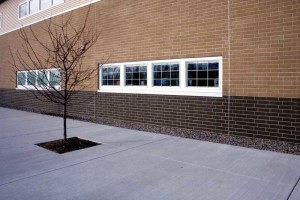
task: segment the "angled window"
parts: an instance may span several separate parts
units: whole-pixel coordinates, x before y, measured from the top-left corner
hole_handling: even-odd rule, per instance
[[[38,5],[39,7],[38,2],[39,4],[38,0],[29,0],[29,13],[30,15],[35,13],[38,12],[39,9]]]
[[[2,28],[3,24],[3,16],[1,12],[0,14],[0,28]]]
[[[19,5],[19,18],[22,18],[28,15],[28,2],[25,2]]]
[[[40,6],[40,10],[42,10],[46,9],[50,7],[50,0],[39,0]]]
[[[118,66],[106,66],[102,68],[102,85],[106,85],[113,86],[120,85],[120,67]]]
[[[126,72],[126,85],[129,86],[131,85],[136,86],[146,86],[147,84],[147,66],[125,66]]]
[[[52,0],[52,5],[56,5],[64,2],[64,0]]]

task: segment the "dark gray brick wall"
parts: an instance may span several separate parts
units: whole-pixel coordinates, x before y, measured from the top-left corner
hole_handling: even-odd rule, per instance
[[[182,96],[160,95],[124,94],[89,92],[81,92],[73,97],[72,102],[70,106],[68,116],[98,122],[118,120],[128,123],[159,127],[169,127],[175,129],[211,132],[216,134],[244,136],[254,138],[259,138],[290,142],[291,143],[300,143],[300,99],[292,98],[275,98],[253,97],[230,97],[230,102],[228,97],[217,98],[213,97],[204,97]],[[27,91],[0,89],[0,106],[9,107],[56,115],[60,115],[62,110],[61,106],[51,103],[42,102],[36,99]],[[190,136],[183,134],[184,138]]]

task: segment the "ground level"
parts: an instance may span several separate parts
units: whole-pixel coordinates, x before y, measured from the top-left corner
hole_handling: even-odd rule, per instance
[[[99,146],[60,155],[37,146],[33,144],[62,138],[62,122],[61,118],[4,108],[0,108],[0,193],[1,199],[102,199],[115,200],[126,199],[173,199],[195,199],[246,200],[250,199],[275,200],[295,200],[300,198],[300,186],[297,182],[300,176],[300,156],[213,143],[164,135],[107,126],[73,120],[69,120],[69,136],[76,136],[104,143]]]

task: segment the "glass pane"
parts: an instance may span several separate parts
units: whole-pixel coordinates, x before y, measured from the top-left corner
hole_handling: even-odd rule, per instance
[[[139,73],[133,73],[133,79],[139,79]]]
[[[29,14],[33,14],[37,12],[38,12],[38,0],[30,0],[29,3]]]
[[[140,75],[140,79],[147,79],[147,72],[141,72]]]
[[[40,10],[46,9],[50,7],[50,0],[40,0]]]
[[[171,70],[174,71],[179,71],[179,64],[175,64],[171,65]]]
[[[207,78],[207,71],[199,71],[197,72],[198,74],[198,78]]]
[[[113,79],[113,72],[109,72],[108,77],[108,79]]]
[[[162,71],[170,71],[170,65],[162,65]]]
[[[188,78],[196,78],[197,76],[197,72],[195,71],[188,71]]]
[[[207,63],[197,63],[197,70],[207,70]]]
[[[108,81],[106,80],[102,80],[102,85],[107,85],[108,83]]]
[[[147,85],[147,80],[140,80],[140,85],[145,86]]]
[[[20,5],[19,8],[19,18],[21,18],[25,16],[27,16],[27,2],[25,3]]]
[[[131,67],[126,67],[126,72],[132,72],[133,70],[133,68]]]
[[[140,68],[140,72],[147,72],[147,66],[141,66]]]
[[[18,85],[24,86],[25,84],[26,76],[25,72],[21,72],[17,74],[17,80],[18,78],[17,82],[17,86]]]
[[[120,73],[114,73],[114,79],[120,79]]]
[[[120,80],[114,80],[114,85],[120,85]]]
[[[108,80],[107,83],[107,85],[113,85],[113,80]]]
[[[108,74],[110,72],[114,72],[114,68],[113,67],[109,67],[107,68],[108,70]]]
[[[207,87],[207,80],[200,80],[196,81],[198,82],[197,86],[202,87]]]
[[[196,70],[196,63],[189,63],[188,66],[188,70]]]
[[[35,85],[36,83],[36,73],[34,72],[29,72],[28,71],[27,76],[28,85]]]
[[[170,79],[170,72],[163,72],[162,74],[162,78],[165,79]]]
[[[114,71],[115,73],[119,73],[120,71],[120,67],[114,67]]]
[[[137,67],[131,67],[133,68],[133,72],[134,72],[138,73],[139,71],[139,66],[135,66]]]
[[[160,79],[158,80],[154,80],[154,86],[161,86],[161,80]]]
[[[108,79],[108,74],[102,74],[102,78],[103,80]]]
[[[133,80],[133,85],[139,85],[139,80]]]
[[[219,63],[209,63],[208,66],[209,70],[215,69],[219,69]]]
[[[219,71],[208,71],[208,78],[218,78],[219,77],[218,72]]]
[[[161,71],[161,65],[154,65],[154,71]]]
[[[174,79],[174,78],[177,79],[179,78],[179,71],[175,72],[171,72],[171,78]]]
[[[188,82],[188,86],[197,86],[197,80],[193,79],[189,79]]]
[[[132,85],[132,80],[126,80],[126,85]]]
[[[106,68],[102,68],[102,73],[107,73],[108,71],[108,69]]]
[[[58,70],[51,70],[50,73],[50,85],[55,86],[59,86],[61,81],[60,78],[60,71]]]
[[[131,73],[126,73],[126,79],[132,79],[133,78],[133,74]]]
[[[47,75],[46,77],[47,72],[39,71],[38,74],[38,85],[42,86],[46,86],[47,84]]]
[[[162,80],[162,86],[170,86],[170,80]]]
[[[178,79],[176,80],[171,80],[171,86],[179,86],[179,80]]]
[[[212,80],[208,80],[208,86],[211,87],[218,87],[219,85],[218,79],[214,79]]]
[[[52,5],[57,5],[55,4],[63,3],[65,1],[63,0],[52,0]]]
[[[156,79],[160,79],[162,75],[162,73],[160,72],[154,72],[154,78]]]

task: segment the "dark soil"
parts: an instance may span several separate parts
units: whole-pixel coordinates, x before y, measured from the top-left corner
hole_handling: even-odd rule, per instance
[[[69,152],[87,148],[99,145],[102,143],[98,143],[91,141],[87,140],[76,137],[71,137],[73,138],[68,138],[67,141],[62,140],[64,139],[59,140],[51,141],[43,143],[36,144],[36,145],[57,153],[61,154]]]

